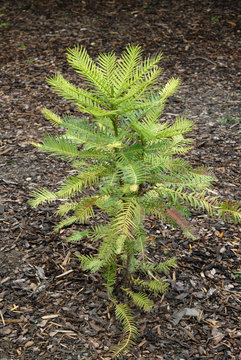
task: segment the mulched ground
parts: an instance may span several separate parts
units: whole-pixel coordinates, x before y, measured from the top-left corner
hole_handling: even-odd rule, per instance
[[[45,83],[45,78],[59,71],[71,79],[76,79],[65,58],[65,49],[79,43],[85,46],[94,58],[100,52],[113,50],[119,54],[128,43],[142,44],[145,57],[161,49],[163,53],[163,82],[172,76],[181,77],[182,87],[168,103],[162,118],[172,120],[177,115],[184,115],[197,123],[192,135],[195,139],[195,148],[187,157],[194,166],[204,165],[213,170],[218,180],[213,190],[217,196],[240,200],[240,30],[241,12],[239,0],[208,1],[174,0],[78,1],[0,1],[1,75],[0,101],[1,107],[0,160],[0,211],[1,227],[0,250],[0,359],[44,359],[109,359],[106,354],[111,344],[120,341],[122,328],[115,320],[98,274],[90,276],[82,272],[74,255],[76,251],[94,251],[88,242],[75,245],[64,242],[71,229],[65,229],[58,233],[53,232],[53,227],[59,220],[54,217],[55,205],[43,206],[33,211],[27,203],[30,191],[40,186],[55,190],[70,170],[68,163],[37,153],[30,143],[40,141],[45,132],[58,132],[50,126],[41,114],[41,108],[45,106],[58,113],[73,112],[74,108],[55,95]],[[149,315],[134,310],[139,331],[137,345],[122,359],[241,359],[241,306],[240,279],[235,277],[234,272],[240,269],[240,227],[209,219],[201,213],[193,212],[193,219],[200,237],[195,241],[187,240],[180,232],[153,219],[146,221],[150,240],[148,248],[149,257],[161,261],[177,255],[179,267],[168,279],[170,286],[166,295],[157,299],[154,309]],[[96,220],[102,222],[101,216]]]

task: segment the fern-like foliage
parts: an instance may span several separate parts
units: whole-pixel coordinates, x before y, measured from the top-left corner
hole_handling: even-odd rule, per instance
[[[134,344],[134,339],[137,337],[138,333],[137,329],[135,325],[133,316],[131,311],[129,307],[125,304],[120,304],[115,301],[114,303],[115,307],[115,312],[116,318],[120,321],[123,326],[123,331],[125,335],[124,339],[117,345],[112,347],[111,352],[112,357],[116,357],[125,351],[132,345]]]
[[[141,292],[136,293],[132,291],[129,289],[123,289],[127,294],[140,309],[144,309],[143,310],[148,312],[151,311],[151,310],[153,306],[153,301],[151,301],[145,293]]]
[[[193,238],[197,235],[189,219],[191,209],[203,210],[212,216],[237,223],[241,222],[240,203],[233,201],[222,202],[216,197],[210,197],[208,190],[216,179],[206,168],[193,168],[181,155],[187,153],[192,147],[192,140],[185,135],[193,129],[194,123],[182,116],[170,123],[160,118],[167,99],[174,94],[179,85],[179,79],[171,78],[166,84],[159,86],[161,69],[157,66],[162,57],[161,52],[143,60],[141,46],[129,45],[119,58],[113,52],[101,55],[94,61],[83,46],[77,46],[67,51],[67,58],[69,63],[86,84],[85,88],[76,86],[57,73],[46,81],[58,95],[75,105],[77,110],[89,116],[81,117],[69,115],[60,116],[47,109],[42,110],[44,115],[54,126],[59,125],[63,130],[59,136],[46,135],[42,143],[33,145],[50,155],[65,159],[72,165],[73,171],[63,182],[55,193],[43,188],[32,192],[31,206],[35,207],[41,204],[61,201],[56,214],[63,218],[54,230],[58,230],[73,224],[88,224],[88,229],[81,231],[76,231],[66,240],[71,242],[82,241],[85,237],[97,247],[95,255],[86,254],[78,255],[83,270],[92,272],[101,271],[108,294],[116,309],[116,316],[121,322],[124,328],[125,337],[112,352],[116,356],[133,344],[137,331],[130,308],[124,304],[119,304],[115,298],[121,290],[123,297],[145,311],[150,311],[152,303],[148,296],[164,293],[168,287],[164,276],[177,267],[176,258],[158,264],[148,262],[146,251],[146,239],[145,220],[150,214],[180,227],[185,235]],[[96,220],[100,213],[105,214],[105,224],[99,224]]]
[[[137,286],[141,287],[145,290],[148,290],[156,295],[156,294],[161,293],[159,294],[165,293],[168,287],[168,283],[161,280],[162,279],[146,280],[138,278],[137,279],[133,278],[132,279],[133,283]]]
[[[140,271],[145,273],[148,274],[151,272],[155,273],[159,271],[164,273],[167,274],[172,270],[170,269],[175,269],[177,266],[176,258],[172,258],[164,262],[158,264],[154,263],[142,262],[138,261],[136,264],[136,268]]]

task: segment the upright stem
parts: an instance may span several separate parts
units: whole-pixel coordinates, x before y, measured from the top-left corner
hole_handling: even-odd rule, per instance
[[[112,122],[115,134],[116,138],[118,135],[118,118],[117,116],[114,116],[110,117],[110,118]]]
[[[131,259],[132,255],[130,254],[128,255],[127,256],[126,265],[126,269],[124,282],[126,287],[129,287],[130,279],[130,271]]]

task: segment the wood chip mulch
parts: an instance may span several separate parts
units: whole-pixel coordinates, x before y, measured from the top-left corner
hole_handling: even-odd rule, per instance
[[[196,127],[192,134],[196,147],[186,156],[193,166],[206,166],[214,172],[218,181],[210,194],[224,198],[240,200],[240,97],[240,33],[241,9],[239,0],[200,1],[180,0],[70,1],[37,1],[0,1],[0,39],[1,43],[0,102],[0,224],[0,359],[38,360],[111,359],[107,355],[110,345],[121,340],[122,328],[115,318],[98,274],[90,275],[82,272],[74,252],[94,251],[93,244],[71,244],[64,242],[71,229],[55,233],[52,229],[59,220],[53,216],[57,206],[51,204],[32,210],[27,202],[30,191],[42,186],[54,191],[71,170],[68,163],[37,152],[31,145],[32,141],[39,142],[45,132],[57,133],[42,116],[41,108],[46,107],[57,113],[73,113],[75,109],[53,93],[44,80],[58,71],[77,82],[73,71],[68,67],[65,56],[66,49],[78,43],[87,47],[88,52],[95,58],[99,52],[114,50],[119,55],[128,43],[142,44],[145,57],[161,50],[163,54],[163,82],[172,76],[180,77],[183,85],[168,103],[162,118],[170,121],[180,114],[196,121]],[[211,220],[200,212],[192,212],[192,219],[199,235],[196,241],[187,240],[180,231],[151,218],[146,220],[146,227],[149,231],[148,256],[158,262],[176,256],[180,267],[167,278],[170,284],[167,294],[157,299],[151,313],[147,314],[134,310],[139,333],[136,345],[122,359],[156,359],[165,360],[198,359],[233,360],[241,358],[241,278],[234,275],[240,268],[240,226],[227,224],[221,221]],[[101,213],[96,221],[103,221]]]

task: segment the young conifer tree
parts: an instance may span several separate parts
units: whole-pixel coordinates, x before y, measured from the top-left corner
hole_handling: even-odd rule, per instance
[[[42,110],[45,116],[52,124],[58,125],[66,130],[64,135],[55,137],[48,134],[42,144],[33,144],[40,150],[62,158],[69,159],[75,171],[75,176],[69,176],[55,193],[42,189],[33,192],[30,204],[35,207],[42,203],[63,199],[67,199],[59,208],[57,214],[65,218],[54,228],[57,230],[75,223],[83,224],[95,216],[95,210],[100,209],[108,214],[109,221],[104,225],[89,226],[89,230],[75,231],[68,241],[81,241],[85,236],[91,241],[99,241],[98,254],[78,256],[84,269],[92,272],[101,271],[109,297],[116,309],[116,316],[124,326],[125,338],[113,349],[113,357],[117,356],[131,345],[137,335],[137,331],[130,308],[127,304],[119,303],[117,299],[118,293],[116,283],[122,281],[121,291],[135,304],[145,311],[150,311],[153,304],[146,293],[163,293],[168,286],[161,276],[177,266],[174,258],[162,263],[150,262],[146,254],[146,233],[144,221],[150,213],[163,220],[178,224],[187,236],[195,237],[192,227],[186,218],[189,214],[189,208],[205,210],[210,216],[238,223],[241,219],[240,205],[235,202],[221,202],[215,197],[210,197],[207,192],[215,180],[208,170],[202,167],[194,168],[180,156],[190,150],[192,140],[183,136],[193,128],[193,122],[182,117],[177,118],[173,123],[165,122],[160,119],[166,100],[176,91],[180,81],[174,77],[156,91],[161,70],[158,65],[162,57],[161,52],[143,60],[141,47],[129,45],[118,60],[114,53],[101,54],[95,62],[90,58],[85,48],[78,46],[67,51],[68,62],[88,85],[87,89],[76,87],[59,74],[47,80],[48,84],[63,98],[77,106],[78,110],[89,117],[78,117],[66,115],[61,117],[46,109]],[[91,187],[91,191],[82,191]]]

